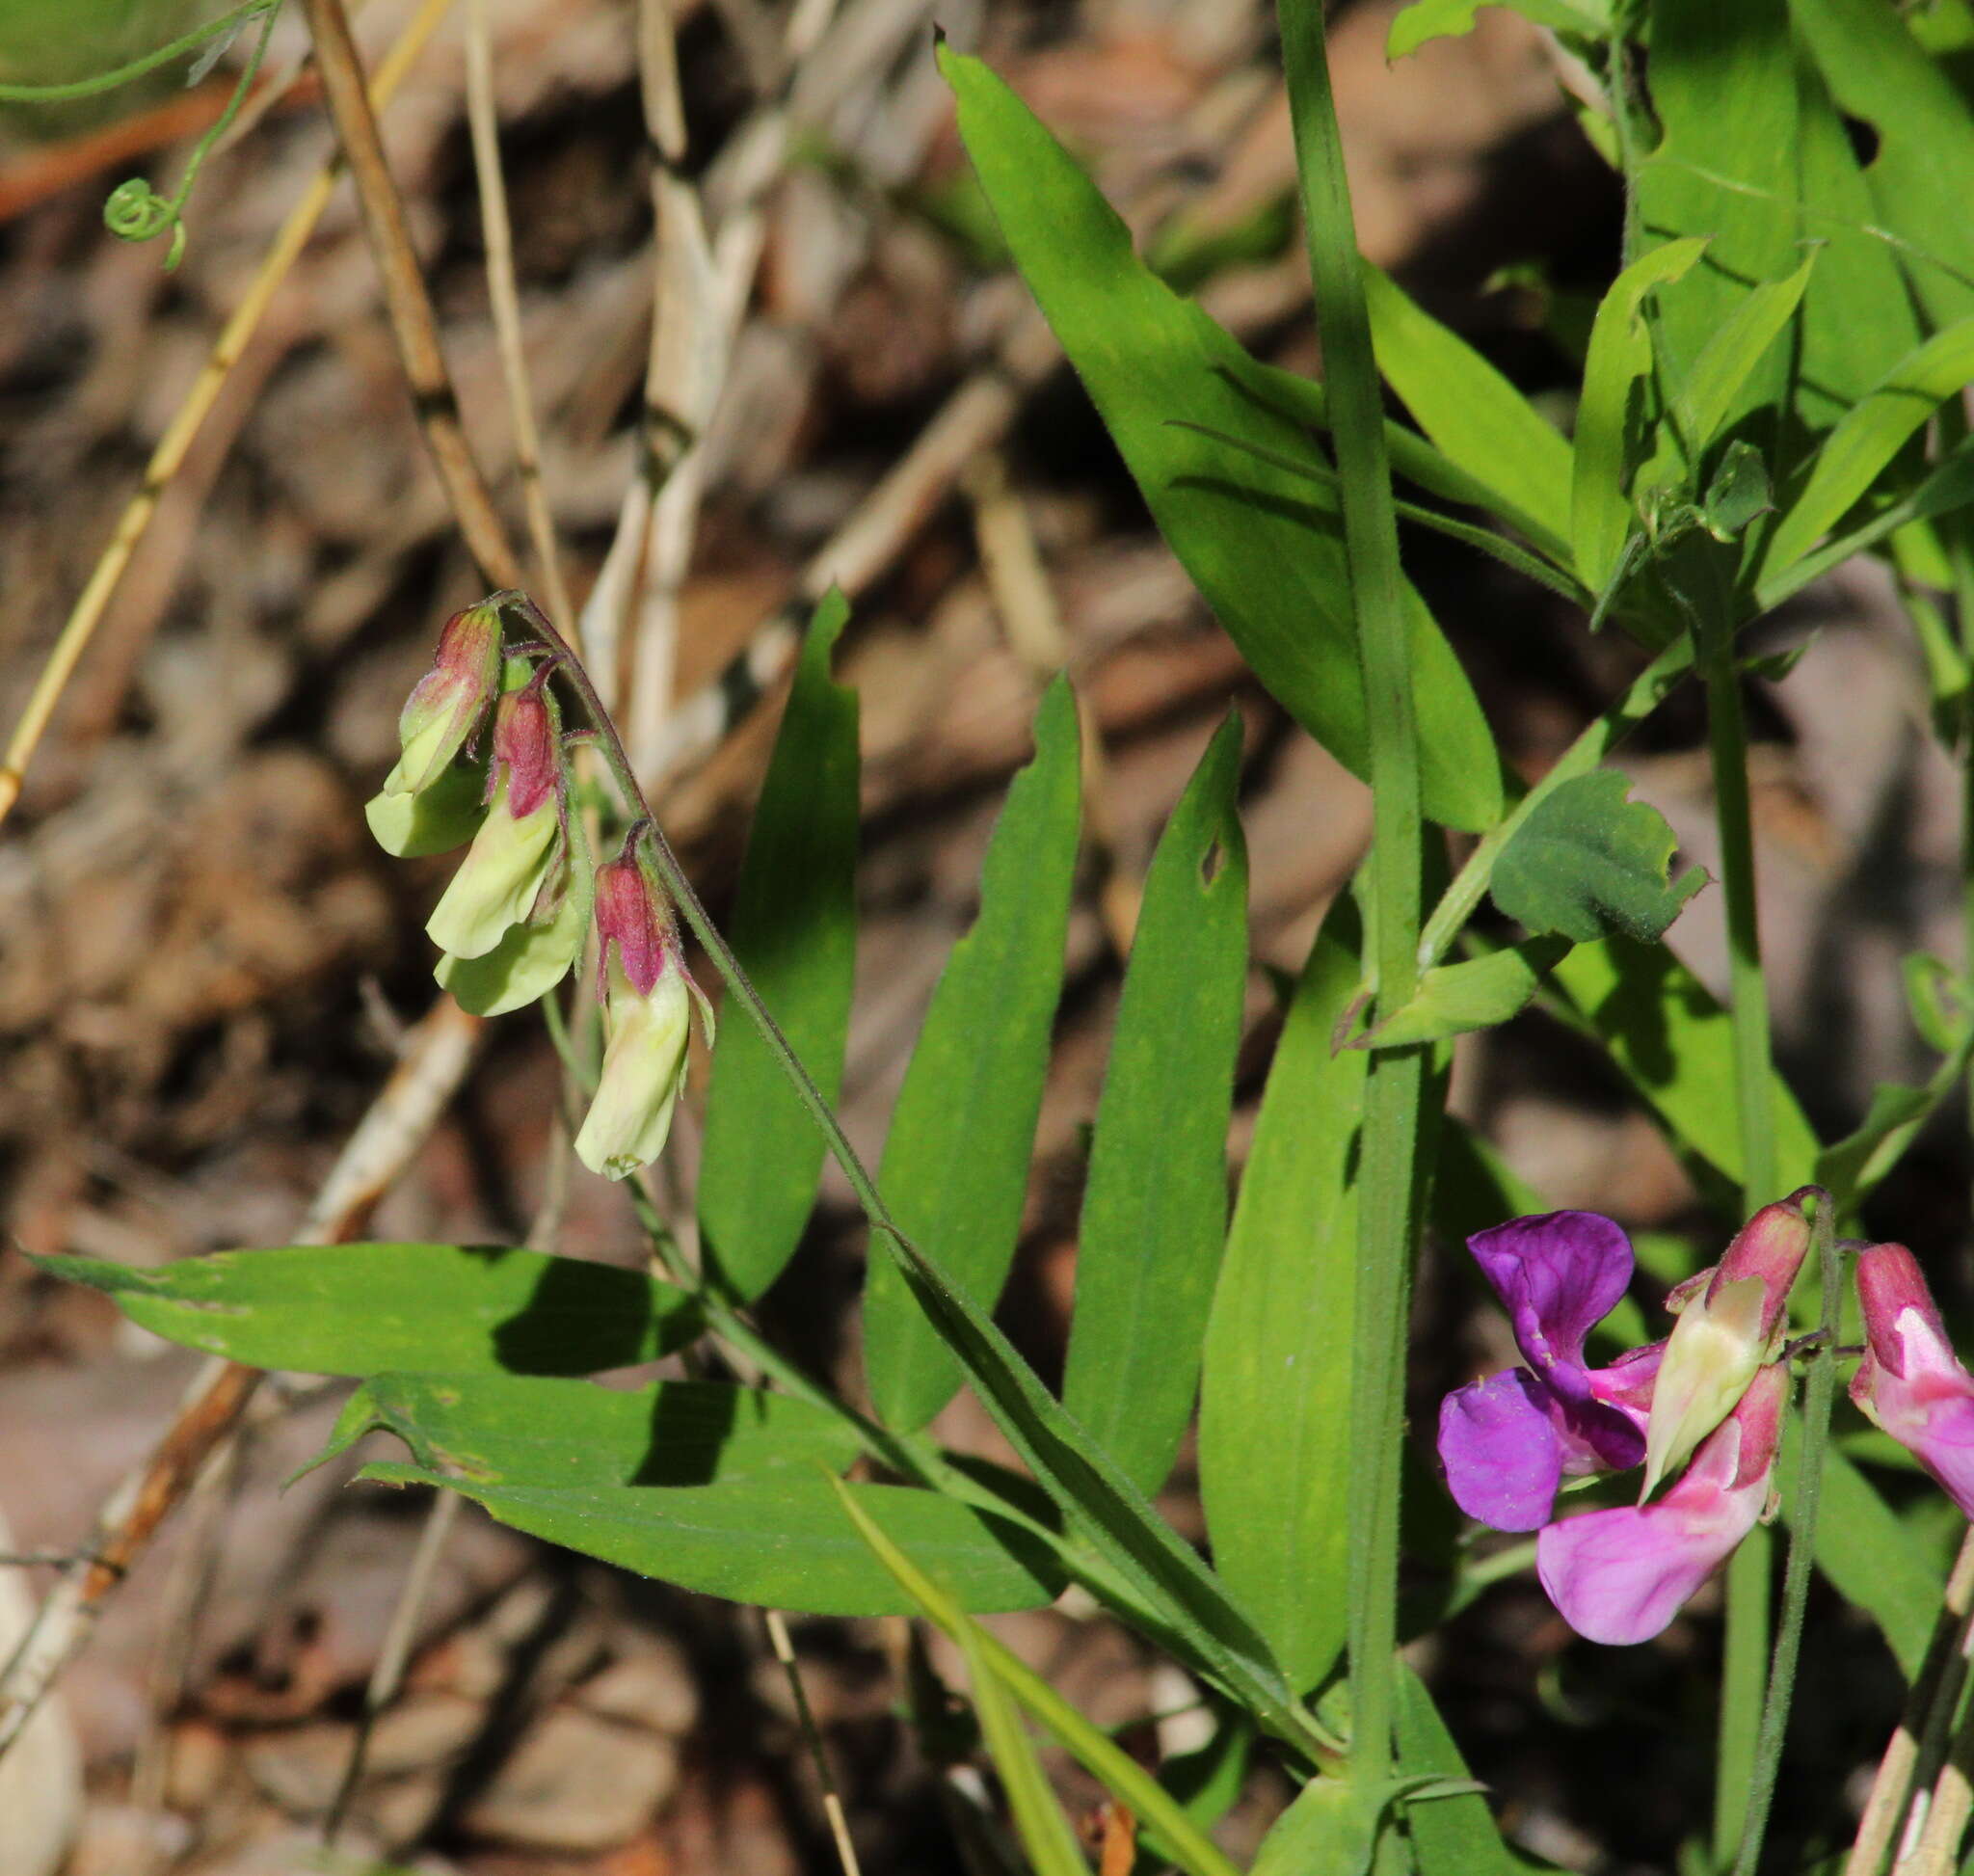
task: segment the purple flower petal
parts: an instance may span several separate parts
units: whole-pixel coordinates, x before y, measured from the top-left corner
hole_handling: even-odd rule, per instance
[[[1778,1364],[1763,1370],[1732,1415],[1701,1446],[1691,1466],[1664,1498],[1651,1505],[1595,1512],[1546,1526],[1537,1539],[1537,1573],[1546,1592],[1573,1629],[1591,1641],[1612,1645],[1644,1642],[1662,1632],[1681,1606],[1745,1538],[1760,1515],[1766,1500],[1789,1382],[1786,1367]]]
[[[1513,1219],[1470,1237],[1469,1247],[1507,1309],[1518,1345],[1531,1368],[1566,1402],[1587,1402],[1591,1390],[1583,1362],[1583,1344],[1588,1332],[1623,1297],[1635,1267],[1627,1235],[1612,1219],[1587,1212],[1562,1211]]]
[[[1561,1473],[1562,1449],[1550,1414],[1546,1390],[1526,1371],[1514,1368],[1447,1394],[1440,1412],[1438,1447],[1452,1494],[1463,1512],[1502,1531],[1526,1531],[1539,1529],[1549,1517]]]

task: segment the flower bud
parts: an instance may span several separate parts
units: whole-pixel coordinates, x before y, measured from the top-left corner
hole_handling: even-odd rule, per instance
[[[1974,1380],[1955,1355],[1916,1257],[1902,1245],[1870,1246],[1857,1257],[1856,1279],[1867,1340],[1866,1353],[1851,1383],[1852,1398],[1868,1418],[1914,1454],[1964,1514],[1974,1517]]]
[[[1646,1431],[1646,1471],[1641,1498],[1648,1497],[1661,1479],[1677,1467],[1732,1410],[1758,1371],[1776,1353],[1783,1330],[1788,1295],[1809,1246],[1810,1226],[1801,1202],[1816,1190],[1804,1187],[1786,1200],[1762,1208],[1736,1237],[1718,1266],[1682,1285],[1667,1301],[1679,1311],[1656,1381]]]
[[[441,630],[434,665],[413,690],[400,715],[401,758],[382,787],[384,795],[413,794],[433,785],[444,772],[480,723],[487,707],[498,691],[501,670],[501,628],[497,609],[485,603],[457,612]]]
[[[567,855],[562,821],[560,747],[551,707],[536,687],[500,698],[494,735],[494,799],[466,858],[427,923],[427,933],[441,950],[460,959],[474,959],[493,951],[511,927],[533,920]]]
[[[663,917],[646,879],[627,850],[627,855],[599,867],[595,877],[596,912],[600,968],[607,970],[612,946],[629,986],[640,996],[650,996],[665,965],[669,945],[674,944],[669,919]]]

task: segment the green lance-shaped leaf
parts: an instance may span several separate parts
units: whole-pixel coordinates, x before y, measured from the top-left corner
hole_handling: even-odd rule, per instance
[[[1418,1876],[1518,1876],[1527,1866],[1506,1847],[1483,1794],[1472,1792],[1413,1805],[1408,1811],[1408,1826]],[[1408,1777],[1464,1781],[1471,1776],[1454,1741],[1418,1675],[1407,1666],[1400,1672],[1396,1729],[1400,1769]]]
[[[1636,179],[1637,208],[1645,239],[1656,243],[1705,235],[1707,251],[1697,266],[1660,293],[1654,344],[1666,395],[1674,401],[1686,392],[1710,343],[1733,320],[1752,282],[1777,281],[1800,263],[1800,109],[1788,0],[1736,0],[1729,31],[1716,0],[1655,0],[1651,10],[1651,103],[1664,134]],[[1792,366],[1788,353],[1774,348],[1741,380],[1719,420],[1726,428],[1749,412],[1783,403]]]
[[[1082,381],[1169,543],[1264,684],[1319,741],[1360,776],[1368,773],[1368,737],[1351,602],[1334,498],[1207,433],[1229,434],[1276,451],[1296,451],[1301,433],[1252,390],[1253,362],[1201,308],[1175,294],[1136,257],[1127,228],[1067,151],[987,66],[943,47],[939,60],[958,100],[960,132],[1020,271]],[[1480,831],[1499,817],[1500,763],[1480,704],[1445,639],[1414,594],[1409,615],[1427,813],[1449,825]]]
[[[1459,336],[1420,308],[1387,275],[1367,262],[1363,269],[1368,310],[1378,369],[1426,434],[1453,464],[1500,494],[1500,515],[1565,561],[1571,500],[1571,450],[1565,438],[1534,410],[1507,379]]]
[[[1332,1052],[1331,1032],[1357,992],[1360,975],[1356,910],[1347,898],[1332,908],[1304,967],[1270,1070],[1214,1300],[1205,1345],[1199,1443],[1201,1485],[1216,1568],[1264,1631],[1294,1686],[1311,1688],[1327,1673],[1344,1644],[1348,1541],[1347,1510],[1356,1194],[1352,1177],[1367,1059],[1359,1051]]]
[[[1792,0],[1791,16],[1843,114],[1869,126],[1878,147],[1864,174],[1871,203],[1870,226],[1891,234],[1906,281],[1931,328],[1942,328],[1974,311],[1974,219],[1967,214],[1966,177],[1974,173],[1974,115],[1948,64],[1929,56],[1898,13],[1867,0]]]
[[[1643,442],[1637,433],[1637,398],[1652,363],[1652,336],[1644,317],[1645,299],[1688,271],[1707,249],[1704,240],[1669,241],[1630,264],[1611,284],[1590,326],[1590,351],[1584,362],[1584,390],[1577,403],[1577,431],[1572,452],[1569,519],[1570,545],[1575,549],[1577,576],[1593,593],[1603,591],[1614,574],[1632,527],[1631,476]]]
[[[1164,831],[1147,876],[1094,1134],[1080,1233],[1075,1309],[1063,1390],[1064,1403],[1143,1490],[1153,1492],[1164,1481],[1192,1409],[1202,1338],[1226,1232],[1226,1141],[1246,967],[1246,857],[1236,807],[1242,732],[1239,716],[1230,716],[1214,739]]]
[[[819,1615],[865,1616],[913,1613],[914,1606],[844,1519],[836,1481],[814,1473],[801,1480],[774,1474],[697,1487],[490,1486],[408,1465],[377,1463],[359,1476],[386,1483],[441,1485],[472,1498],[502,1523],[588,1556],[697,1592],[746,1603]],[[887,1485],[859,1484],[842,1487],[879,1522],[928,1559],[963,1607],[984,1611],[1023,1610],[1052,1602],[1063,1586],[1062,1573],[1044,1545],[1014,1524],[979,1514],[935,1492]]]
[[[1743,1178],[1734,1105],[1732,1021],[1712,994],[1664,947],[1614,936],[1602,944],[1578,946],[1556,965],[1553,981],[1681,1146],[1713,1166],[1738,1189]],[[1779,1076],[1774,1076],[1772,1097],[1779,1196],[1815,1178],[1819,1144],[1797,1098]]]
[[[947,1278],[990,1309],[1003,1283],[1015,1250],[1060,985],[1079,828],[1079,744],[1074,699],[1059,678],[1047,692],[1036,719],[1034,759],[1013,781],[983,867],[980,911],[973,928],[956,946],[935,992],[897,1099],[879,1181],[902,1231],[927,1247]],[[892,1259],[872,1251],[865,1294],[865,1350],[872,1400],[885,1421],[901,1432],[922,1427],[946,1404],[962,1380],[962,1366],[925,1316]]]
[[[1743,392],[1794,316],[1801,301],[1819,254],[1815,250],[1787,277],[1754,286],[1742,295],[1701,350],[1672,406],[1673,422],[1693,460],[1696,464],[1743,402]]]
[[[316,1464],[334,1457],[373,1431],[387,1431],[405,1442],[420,1466],[489,1486],[700,1486],[794,1467],[806,1482],[818,1467],[841,1472],[862,1450],[851,1422],[803,1400],[728,1383],[676,1380],[634,1391],[573,1380],[496,1375],[385,1373],[362,1382],[349,1398]]]
[[[682,1291],[634,1271],[504,1246],[367,1243],[219,1252],[144,1272],[83,1257],[56,1256],[37,1260],[50,1273],[91,1285],[108,1294],[130,1320],[167,1339],[253,1366],[361,1377],[395,1369],[465,1374],[581,1375],[655,1358],[691,1340],[702,1327],[697,1306]]]
[[[1947,397],[1958,395],[1974,377],[1974,316],[1936,334],[1895,366],[1881,384],[1847,414],[1827,438],[1811,468],[1806,483],[1778,522],[1764,557],[1762,577],[1772,577],[1801,557],[1866,494],[1897,453]]]
[[[1492,874],[1491,893],[1499,908],[1536,935],[1556,933],[1582,944],[1616,931],[1644,943],[1658,938],[1705,881],[1704,871],[1694,868],[1668,884],[1668,869],[1677,841],[1662,816],[1648,804],[1626,801],[1627,779],[1618,771],[1601,770],[1564,784],[1538,805],[1504,848]]]
[[[840,1085],[854,978],[856,929],[855,883],[859,824],[857,696],[829,676],[833,649],[849,616],[847,603],[834,589],[815,608],[756,812],[728,934],[734,951],[827,1102],[834,1103]],[[814,1202],[824,1150],[822,1138],[753,1023],[722,1022],[712,1062],[698,1198],[709,1270],[732,1296],[749,1301],[765,1290],[792,1256]]]

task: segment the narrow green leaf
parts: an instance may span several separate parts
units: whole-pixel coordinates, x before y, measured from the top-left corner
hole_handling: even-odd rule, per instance
[[[1754,286],[1742,295],[1702,349],[1674,403],[1674,420],[1695,464],[1723,429],[1731,414],[1742,405],[1742,392],[1794,316],[1807,287],[1818,252],[1814,251],[1787,277]]]
[[[1874,1088],[1867,1114],[1854,1133],[1825,1148],[1818,1161],[1818,1180],[1831,1192],[1840,1216],[1854,1216],[1857,1205],[1892,1170],[1932,1114],[1959,1090],[1974,1053],[1974,1030],[1963,1032],[1924,1086],[1880,1084]]]
[[[1358,990],[1358,917],[1348,899],[1340,899],[1324,922],[1297,986],[1267,1083],[1210,1318],[1204,1354],[1199,1449],[1201,1487],[1217,1569],[1260,1625],[1296,1689],[1312,1687],[1326,1675],[1344,1645],[1348,1567],[1347,1497],[1350,1343],[1341,1327],[1352,1319],[1357,1212],[1352,1176],[1368,1059],[1359,1052],[1333,1053],[1330,1034]]]
[[[1324,1776],[1309,1782],[1271,1828],[1253,1863],[1249,1876],[1368,1876],[1376,1843],[1383,1804],[1351,1782]]]
[[[1189,1876],[1238,1876],[1233,1865],[1191,1820],[1182,1806],[1126,1753],[986,1630],[968,1621],[933,1559],[920,1566],[922,1551],[907,1550],[895,1536],[896,1524],[881,1525],[854,1488],[839,1486],[840,1500],[858,1535],[910,1600],[912,1607],[956,1642],[968,1630],[970,1650],[1009,1694],[1137,1818],[1159,1830],[1173,1860]]]
[[[1036,756],[1014,779],[983,866],[980,911],[973,929],[955,946],[935,993],[896,1101],[879,1182],[904,1233],[934,1247],[946,1278],[990,1305],[1001,1288],[1015,1250],[1060,985],[1078,839],[1080,777],[1076,710],[1067,683],[1058,679],[1046,694],[1036,719]],[[872,1400],[886,1423],[906,1433],[928,1423],[961,1383],[961,1369],[889,1258],[871,1258],[865,1296],[865,1346]]]
[[[1534,996],[1543,978],[1568,946],[1568,939],[1547,937],[1529,940],[1469,960],[1426,971],[1414,999],[1351,1044],[1361,1048],[1391,1048],[1436,1041],[1504,1023],[1521,1011]]]
[[[1601,303],[1592,327],[1574,440],[1570,531],[1577,574],[1592,592],[1602,592],[1615,572],[1633,524],[1627,495],[1637,446],[1632,432],[1635,391],[1651,368],[1651,337],[1642,316],[1646,297],[1687,274],[1705,249],[1705,240],[1691,238],[1657,247],[1620,274]]]
[[[1570,444],[1492,364],[1452,331],[1425,312],[1383,272],[1367,262],[1362,272],[1378,369],[1426,434],[1454,466],[1500,492],[1506,500],[1503,519],[1528,518],[1535,534],[1559,540],[1569,532],[1571,466]]]
[[[1078,372],[1174,550],[1265,685],[1313,736],[1357,774],[1367,773],[1369,743],[1349,588],[1334,509],[1302,483],[1171,419],[1294,451],[1297,431],[1246,389],[1253,362],[1197,306],[1177,296],[1138,260],[1124,224],[1057,141],[986,65],[942,47],[939,62],[958,99],[960,133],[1023,276]],[[1426,812],[1449,825],[1479,831],[1501,811],[1500,768],[1491,735],[1471,687],[1446,641],[1415,595],[1408,623],[1424,745]]]
[[[1905,277],[1931,328],[1941,329],[1974,311],[1974,221],[1967,216],[1966,177],[1974,173],[1974,115],[1945,63],[1928,56],[1897,12],[1870,0],[1792,0],[1793,18],[1842,112],[1869,126],[1878,147],[1865,174],[1876,229],[1891,234]]]
[[[1882,235],[1870,183],[1826,78],[1803,49],[1800,31],[1798,68],[1804,236],[1819,243],[1821,256],[1801,309],[1796,402],[1798,419],[1808,433],[1822,433],[1867,391],[1921,336],[1918,312],[1894,248]]]
[[[1466,1794],[1409,1806],[1408,1826],[1419,1876],[1518,1876],[1525,1866],[1506,1846],[1483,1795]],[[1400,1770],[1407,1777],[1466,1780],[1472,1776],[1422,1680],[1408,1666],[1400,1674],[1397,1724]]]
[[[1733,1049],[1730,1018],[1710,992],[1665,948],[1614,937],[1601,944],[1577,946],[1554,968],[1553,980],[1678,1142],[1739,1188],[1744,1177],[1733,1100]],[[1778,1075],[1774,1078],[1773,1100],[1778,1196],[1813,1180],[1820,1144],[1797,1099]]]
[[[473,1499],[502,1523],[606,1563],[729,1600],[811,1614],[843,1616],[909,1614],[914,1609],[843,1519],[837,1481],[816,1475],[797,1479],[778,1473],[701,1487],[594,1486],[570,1487],[485,1484],[408,1465],[380,1462],[358,1476],[386,1484],[420,1484],[450,1487]],[[1061,1568],[1034,1536],[930,1491],[888,1485],[855,1484],[840,1488],[938,1568],[958,1602],[969,1609],[1003,1611],[1039,1607],[1053,1601],[1064,1586]]]
[[[1731,31],[1724,31],[1717,0],[1652,0],[1650,102],[1664,134],[1635,179],[1638,212],[1645,236],[1659,242],[1704,235],[1709,243],[1702,260],[1659,295],[1653,348],[1668,401],[1687,395],[1710,342],[1733,321],[1753,281],[1774,281],[1800,263],[1800,104],[1787,0],[1735,0]],[[1792,360],[1783,352],[1765,349],[1720,409],[1717,428],[1725,428],[1756,410],[1785,408]],[[1773,428],[1760,442],[1773,452],[1780,441]]]
[[[858,701],[829,676],[832,652],[849,615],[847,602],[834,588],[815,608],[757,809],[728,932],[735,952],[827,1102],[835,1103],[840,1085],[854,979],[856,926],[855,887],[859,819]],[[710,1272],[734,1298],[751,1301],[768,1287],[794,1252],[814,1202],[825,1143],[753,1024],[723,1022],[712,1063],[697,1197]]]
[[[49,1273],[91,1285],[110,1296],[130,1320],[168,1339],[253,1366],[357,1377],[397,1369],[464,1374],[581,1375],[655,1358],[692,1339],[702,1327],[697,1308],[685,1294],[639,1272],[504,1246],[368,1243],[219,1252],[144,1272],[82,1257],[53,1256],[36,1260]]]
[[[966,1660],[974,1706],[983,1737],[1008,1799],[1017,1834],[1036,1876],[1089,1876],[1088,1866],[1062,1806],[1044,1774],[1033,1745],[1022,1724],[1012,1699],[992,1669],[979,1641],[982,1631],[974,1622],[960,1621],[953,1635]]]
[[[1600,770],[1563,784],[1532,812],[1500,854],[1493,871],[1490,892],[1500,909],[1535,934],[1558,933],[1582,945],[1616,931],[1645,943],[1658,938],[1707,878],[1698,868],[1668,883],[1668,871],[1677,838],[1655,808],[1626,799],[1628,781],[1619,770]]]
[[[1236,807],[1242,741],[1242,723],[1236,713],[1217,732],[1168,823],[1148,871],[1094,1134],[1080,1231],[1075,1307],[1063,1389],[1064,1403],[1141,1489],[1154,1493],[1169,1470],[1193,1407],[1202,1338],[1227,1229],[1226,1151],[1246,971],[1246,856]]]
[[[1974,376],[1974,316],[1936,334],[1901,362],[1879,387],[1841,419],[1819,451],[1805,486],[1776,525],[1762,563],[1762,578],[1773,578],[1804,554],[1863,496],[1897,453],[1947,397],[1959,394]]]
[[[799,1399],[726,1383],[674,1380],[633,1392],[581,1380],[511,1376],[385,1373],[362,1382],[349,1398],[316,1464],[338,1455],[372,1431],[387,1431],[404,1441],[420,1466],[489,1486],[701,1486],[796,1466],[807,1481],[818,1467],[840,1472],[859,1455],[860,1441],[850,1422]]]

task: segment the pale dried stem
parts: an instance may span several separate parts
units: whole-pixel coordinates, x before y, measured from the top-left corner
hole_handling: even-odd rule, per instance
[[[1908,1693],[1900,1723],[1881,1758],[1843,1876],[1880,1876],[1907,1812],[1916,1772],[1923,1758],[1936,1755],[1965,1675],[1965,1634],[1970,1607],[1974,1607],[1974,1526],[1970,1526],[1951,1572],[1926,1656]]]
[[[286,219],[238,307],[226,324],[206,362],[156,445],[136,494],[132,496],[63,628],[15,725],[0,762],[0,822],[12,810],[19,796],[25,770],[45,732],[62,694],[94,634],[164,496],[215,406],[229,374],[257,331],[275,294],[310,238],[343,171],[339,155],[324,165]],[[450,6],[452,0],[425,0],[378,67],[371,89],[372,105],[381,111],[394,94]]]
[[[839,1790],[828,1762],[822,1736],[814,1715],[784,1617],[776,1609],[763,1609],[762,1616],[771,1646],[787,1677],[797,1720],[819,1780],[823,1807],[842,1876],[860,1876],[860,1867]]]
[[[513,430],[516,464],[531,543],[554,617],[574,622],[541,469],[541,446],[523,344],[510,217],[501,161],[487,0],[468,0],[466,97],[486,250],[488,290]],[[574,642],[582,651],[579,634]]]
[[[12,1745],[67,1663],[85,1645],[109,1597],[216,1450],[230,1437],[262,1377],[261,1370],[215,1359],[200,1370],[166,1434],[147,1458],[125,1476],[100,1507],[91,1538],[67,1567],[0,1675],[0,1754]],[[407,1052],[349,1139],[307,1213],[296,1243],[341,1243],[354,1236],[377,1200],[408,1166],[467,1072],[484,1025],[441,995],[412,1032]]]
[[[366,1688],[363,1708],[337,1790],[324,1822],[324,1847],[333,1847],[362,1775],[370,1741],[378,1719],[398,1695],[423,1606],[446,1541],[463,1502],[458,1492],[440,1488],[435,1494]]]
[[[322,78],[324,96],[349,167],[383,287],[386,308],[419,427],[464,540],[484,579],[502,588],[519,585],[523,574],[466,437],[456,393],[440,341],[435,316],[405,217],[403,202],[387,166],[342,0],[301,0]]]

